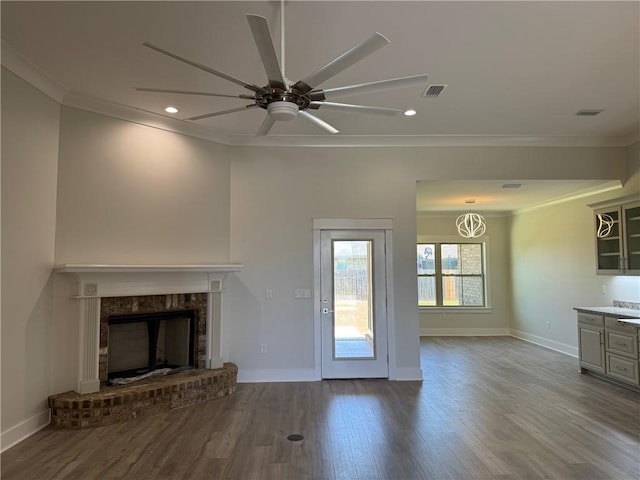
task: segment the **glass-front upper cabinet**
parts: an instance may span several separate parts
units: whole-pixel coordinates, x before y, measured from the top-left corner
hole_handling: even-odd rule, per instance
[[[632,275],[640,275],[640,202],[622,205],[622,210],[624,245],[625,273]]]
[[[623,242],[621,216],[621,207],[609,207],[604,209],[595,210],[596,250],[597,273],[602,274],[621,274],[624,268],[623,261]]]
[[[627,275],[640,275],[640,201],[636,201],[601,208],[594,210],[596,246],[596,262],[598,274]]]

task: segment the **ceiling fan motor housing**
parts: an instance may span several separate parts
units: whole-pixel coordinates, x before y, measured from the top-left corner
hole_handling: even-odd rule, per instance
[[[294,119],[298,115],[299,109],[298,104],[288,101],[275,101],[268,104],[267,109],[270,115],[274,120],[281,121],[286,121]]]

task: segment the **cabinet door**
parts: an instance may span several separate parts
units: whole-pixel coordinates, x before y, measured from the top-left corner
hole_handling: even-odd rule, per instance
[[[623,224],[625,273],[632,275],[640,275],[640,201],[622,206]]]
[[[596,240],[596,251],[597,273],[602,274],[621,274],[624,267],[622,263],[623,254],[623,239],[622,234],[621,211],[621,207],[610,207],[594,211]]]
[[[607,352],[607,375],[632,384],[638,385],[640,381],[638,370],[638,360],[623,357],[613,354]]]
[[[578,324],[579,354],[579,361],[581,367],[601,373],[605,373],[605,360],[603,336],[604,328],[597,328],[585,326]]]

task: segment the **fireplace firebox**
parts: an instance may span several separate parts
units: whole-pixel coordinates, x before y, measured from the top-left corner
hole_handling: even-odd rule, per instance
[[[183,310],[130,314],[112,315],[108,316],[109,346],[109,353],[107,369],[107,377],[108,383],[117,378],[129,378],[139,376],[162,368],[179,369],[194,367],[196,363],[194,346],[196,333],[196,310]]]

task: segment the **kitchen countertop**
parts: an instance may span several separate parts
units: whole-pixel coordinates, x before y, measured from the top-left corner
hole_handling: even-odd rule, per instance
[[[627,323],[638,325],[640,325],[640,310],[608,306],[602,307],[574,307],[574,310],[585,313],[597,314],[609,317],[614,317]]]

